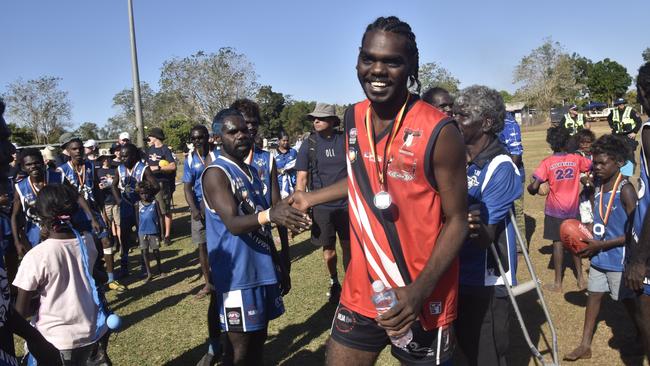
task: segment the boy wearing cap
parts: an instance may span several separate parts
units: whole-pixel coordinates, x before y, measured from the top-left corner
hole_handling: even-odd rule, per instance
[[[329,186],[342,179],[347,177],[344,136],[333,129],[340,124],[340,120],[336,113],[333,105],[322,103],[317,103],[313,112],[307,116],[313,122],[314,130],[300,147],[295,166],[297,172],[296,191],[314,190]],[[312,243],[323,248],[323,257],[330,276],[330,289],[328,295],[329,302],[334,304],[338,303],[341,290],[337,272],[336,236],[338,235],[343,251],[343,261],[345,269],[349,261],[349,220],[347,202],[346,198],[315,206],[312,211],[313,226],[311,232]]]
[[[170,234],[172,220],[171,207],[171,202],[175,181],[176,166],[174,157],[171,151],[167,145],[163,144],[165,137],[164,132],[159,128],[151,128],[148,132],[147,164],[150,168],[154,176],[159,181],[160,189],[156,195],[156,199],[164,217],[165,225],[164,241],[165,245],[171,245]]]

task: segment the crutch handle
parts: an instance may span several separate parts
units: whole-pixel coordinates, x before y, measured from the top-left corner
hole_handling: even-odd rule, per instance
[[[533,279],[529,281],[525,282],[512,287],[512,292],[514,296],[518,296],[528,292],[536,288],[536,283]]]

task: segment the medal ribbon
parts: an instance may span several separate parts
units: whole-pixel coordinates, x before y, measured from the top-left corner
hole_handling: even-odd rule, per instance
[[[385,179],[388,163],[387,157],[390,153],[393,141],[395,138],[401,126],[406,108],[410,97],[409,93],[404,104],[401,108],[396,117],[392,127],[391,133],[386,143],[383,159],[381,168],[378,162],[375,141],[374,127],[372,123],[371,110],[371,105],[368,106],[365,117],[364,122],[369,144],[382,191],[386,189],[385,183],[386,179]]]
[[[615,192],[622,179],[622,175],[623,174],[619,173],[612,188],[610,192],[610,196],[607,207],[606,212],[604,218],[602,209],[603,205],[603,200],[604,192],[601,192],[600,198],[599,211],[600,216],[604,226],[606,226],[610,215],[613,203],[615,196]]]
[[[85,163],[80,170],[78,170],[71,164],[76,175],[79,183],[79,190],[80,190],[84,187],[85,181],[85,172],[86,170]]]
[[[37,195],[40,190],[41,189],[37,189],[35,184],[32,182],[31,177],[28,177],[28,182],[34,194]],[[45,174],[45,178],[43,183],[43,187],[45,187],[47,184],[47,179],[48,175],[46,170]]]

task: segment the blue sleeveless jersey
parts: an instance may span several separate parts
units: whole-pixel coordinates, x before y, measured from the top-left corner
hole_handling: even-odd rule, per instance
[[[269,205],[272,203],[271,186],[271,174],[272,170],[275,160],[272,155],[268,152],[264,150],[254,147],[252,157],[248,164],[252,166],[256,169],[258,177],[263,185],[263,196],[267,201]]]
[[[492,144],[472,162],[467,166],[468,202],[469,206],[480,207],[482,223],[496,225],[495,245],[508,280],[511,285],[516,285],[517,254],[516,245],[515,223],[511,219],[513,203],[523,193],[523,188],[518,170],[508,155],[502,153],[502,149]],[[461,285],[470,286],[487,286],[504,285],[496,262],[490,249],[480,248],[467,239],[459,253],[460,263],[459,281]]]
[[[57,168],[63,173],[63,174],[66,179],[72,186],[76,188],[79,194],[82,195],[89,204],[93,210],[97,210],[95,199],[93,192],[94,182],[94,165],[88,161],[84,161],[83,185],[71,163],[68,161]]]
[[[647,191],[649,186],[649,180],[648,161],[646,161],[643,145],[641,143],[640,162],[641,167],[639,181],[638,197],[637,206],[634,215],[634,219],[632,231],[633,243],[634,244],[638,243],[639,238],[647,210],[650,205],[650,195]],[[646,121],[643,125],[640,132],[641,136],[645,128],[650,127],[650,121]]]
[[[156,208],[157,203],[154,199],[150,204],[146,205],[140,202],[138,212],[139,217],[138,234],[141,235],[153,235],[160,234],[159,225],[159,219],[158,214]]]
[[[127,201],[132,205],[139,201],[139,196],[136,191],[136,187],[137,183],[142,181],[144,176],[144,172],[147,166],[146,164],[139,160],[134,166],[131,172],[129,172],[124,164],[120,164],[118,167],[119,179],[118,186],[120,190],[122,198]]]
[[[610,240],[618,237],[625,236],[625,230],[627,222],[627,214],[620,196],[622,187],[629,182],[623,179],[617,188],[608,221],[607,226],[604,225],[603,218],[600,214],[600,201],[602,193],[603,206],[602,209],[604,215],[606,214],[607,206],[612,193],[610,192],[602,192],[598,186],[594,199],[594,223],[593,227],[594,239],[599,240]],[[625,246],[618,246],[599,253],[591,258],[591,265],[603,270],[619,272],[623,271],[625,254]]]
[[[218,293],[223,293],[234,290],[250,288],[278,283],[277,277],[270,250],[270,245],[274,245],[271,234],[270,225],[266,225],[253,232],[237,235],[230,233],[220,217],[209,205],[204,198],[206,225],[207,246],[213,282]],[[239,166],[224,156],[220,156],[206,168],[203,174],[210,169],[220,169],[225,173],[229,180],[233,195],[238,206],[238,215],[245,215],[265,210],[270,207],[263,193],[263,187],[255,168],[248,165],[248,172],[244,172]]]
[[[28,240],[32,246],[34,246],[40,243],[40,228],[39,224],[40,220],[37,214],[35,205],[36,203],[37,193],[32,189],[29,178],[25,178],[14,185],[19,196],[23,212],[25,216],[25,224],[24,229]],[[45,174],[45,180],[46,184],[61,184],[65,179],[60,171],[47,170]]]

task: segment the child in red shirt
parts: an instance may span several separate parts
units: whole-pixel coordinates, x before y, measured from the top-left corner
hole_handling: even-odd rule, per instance
[[[562,292],[562,284],[564,249],[560,240],[559,228],[564,219],[577,219],[579,214],[579,195],[581,188],[581,174],[589,171],[591,167],[591,160],[580,155],[567,153],[567,147],[570,137],[568,131],[560,127],[552,127],[547,130],[547,141],[554,153],[543,160],[533,174],[534,181],[527,188],[531,195],[537,194],[540,185],[546,181],[550,185],[550,191],[546,198],[545,207],[544,238],[553,241],[553,259],[555,274],[555,282],[543,287],[549,291]],[[576,269],[576,275],[579,288],[583,290],[586,286],[582,270],[581,259],[574,254],[573,258]]]

